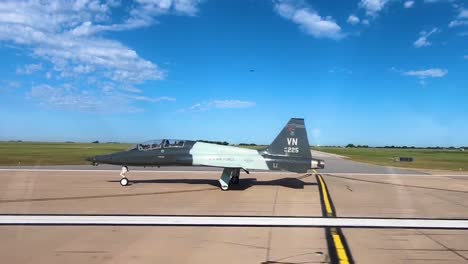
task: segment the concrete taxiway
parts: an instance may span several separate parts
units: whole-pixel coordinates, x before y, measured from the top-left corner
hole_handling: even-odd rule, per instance
[[[322,175],[261,172],[241,175],[241,182],[226,192],[220,191],[217,180],[219,171],[205,168],[173,168],[132,170],[128,175],[132,185],[120,187],[118,167],[94,167],[0,168],[0,223],[8,215],[11,219],[0,225],[0,255],[4,263],[127,263],[131,262],[148,263],[291,263],[321,263],[325,262],[360,263],[468,263],[468,230],[462,226],[457,229],[449,224],[456,220],[465,223],[468,218],[468,175],[432,175],[415,171],[381,167],[351,162],[338,157],[325,157],[328,168]],[[152,217],[163,215],[170,226],[155,223],[129,224],[125,217]],[[72,222],[67,224],[55,222],[44,225],[37,224],[38,219],[57,219],[64,216]],[[358,223],[381,224],[375,228],[346,226],[349,219]],[[293,222],[308,221],[313,217],[322,225],[297,227]],[[28,225],[13,222],[23,216],[37,218]],[[398,221],[409,221],[417,226],[395,226]],[[186,221],[202,221],[200,225],[180,223],[182,215]],[[233,216],[237,224],[219,225],[220,221],[232,221]],[[326,219],[337,224],[330,227],[322,227]],[[261,223],[264,218],[265,226],[256,226],[247,222]],[[111,221],[104,225],[97,225],[98,221]],[[78,223],[81,217],[90,223]],[[430,223],[441,224],[434,228]],[[119,219],[125,222],[111,222]]]

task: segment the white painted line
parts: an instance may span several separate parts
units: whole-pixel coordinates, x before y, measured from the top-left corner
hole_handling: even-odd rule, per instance
[[[215,216],[211,217],[207,216],[123,216],[97,215],[93,216],[83,215],[0,215],[0,225],[156,225],[177,226],[181,225],[192,226],[241,226],[296,227],[344,227],[367,228],[425,228],[448,229],[468,229],[468,220],[399,219],[392,219],[378,218],[374,219],[364,218],[329,218],[307,217],[300,218],[290,217],[225,217]]]

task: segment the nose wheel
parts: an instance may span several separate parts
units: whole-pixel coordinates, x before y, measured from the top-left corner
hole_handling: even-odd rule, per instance
[[[121,186],[127,186],[128,184],[128,179],[124,177],[124,179],[123,177],[120,181]]]
[[[120,176],[122,177],[120,181],[121,186],[127,186],[129,181],[126,177],[126,173],[129,171],[127,166],[123,166],[121,171]]]

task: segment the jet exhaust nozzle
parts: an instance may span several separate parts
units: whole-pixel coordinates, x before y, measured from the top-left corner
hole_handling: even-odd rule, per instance
[[[323,169],[325,168],[325,164],[324,160],[317,160],[313,159],[311,162],[311,169]]]

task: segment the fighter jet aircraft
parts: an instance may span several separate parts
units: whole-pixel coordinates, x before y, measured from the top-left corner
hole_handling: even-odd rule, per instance
[[[324,169],[324,160],[312,159],[307,133],[303,118],[292,118],[286,125],[269,147],[262,150],[255,150],[231,146],[227,146],[196,141],[167,139],[150,141],[138,144],[129,150],[108,155],[96,156],[88,159],[93,165],[104,164],[112,164],[122,166],[120,185],[127,186],[129,181],[126,176],[129,166],[206,166],[224,168],[219,181],[222,190],[228,190],[230,184],[238,184],[241,170],[249,174],[249,170],[261,170],[284,171],[303,173],[310,169]]]

